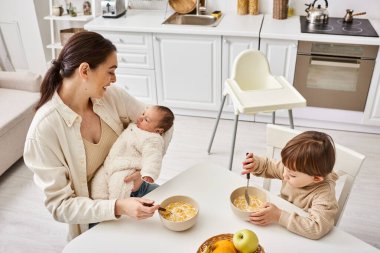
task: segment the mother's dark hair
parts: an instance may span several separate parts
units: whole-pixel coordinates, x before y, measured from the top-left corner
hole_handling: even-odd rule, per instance
[[[71,37],[62,49],[57,59],[52,61],[52,65],[48,70],[43,79],[40,90],[41,96],[35,110],[37,110],[44,104],[51,99],[55,91],[57,91],[62,84],[63,77],[71,77],[80,64],[84,62],[88,63],[92,70],[102,63],[106,61],[107,57],[113,52],[116,51],[116,47],[110,41],[99,34],[94,32],[83,31],[75,34]]]

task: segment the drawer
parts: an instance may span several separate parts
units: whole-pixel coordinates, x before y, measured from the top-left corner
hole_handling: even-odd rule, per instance
[[[153,55],[148,54],[147,52],[141,51],[142,52],[135,51],[127,52],[117,53],[118,65],[119,67],[124,68],[137,68],[150,69],[154,69],[154,64]]]
[[[120,67],[135,68],[154,69],[153,47],[152,38],[152,34],[148,33],[138,33],[116,32],[106,32],[102,31],[101,34],[106,38],[113,42],[117,49],[118,57],[118,63]]]
[[[126,50],[130,51],[131,50],[145,50],[152,51],[153,46],[152,45],[152,34],[148,33],[137,33],[115,32],[103,32],[102,30],[101,34],[115,44],[115,45],[120,53]]]
[[[121,68],[116,69],[116,76],[117,78],[116,85],[118,85],[127,91],[131,95],[148,104],[157,104],[157,100],[155,80],[155,75],[154,70],[137,69]]]

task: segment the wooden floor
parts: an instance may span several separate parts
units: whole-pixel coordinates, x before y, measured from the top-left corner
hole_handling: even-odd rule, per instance
[[[0,253],[7,253],[29,252],[27,253],[61,252],[65,244],[66,230],[66,225],[54,221],[43,205],[43,197],[41,192],[37,189],[32,180],[32,173],[26,168],[22,159],[0,177]],[[321,130],[330,134],[336,142],[351,148],[366,155],[366,159],[361,171],[358,176],[339,227],[347,232],[380,249],[380,220],[379,216],[380,200],[380,135],[328,130]],[[227,167],[232,131],[232,120],[221,120],[220,124],[212,150],[212,154],[208,155],[206,151],[214,122],[214,119],[193,117],[177,116],[175,123],[175,130],[172,141],[163,162],[163,170],[157,183],[161,184],[195,164],[206,160]],[[265,123],[239,122],[233,169],[235,173],[240,173],[241,161],[247,151],[265,155]],[[252,180],[260,182],[259,178]],[[297,128],[303,130],[307,128]]]

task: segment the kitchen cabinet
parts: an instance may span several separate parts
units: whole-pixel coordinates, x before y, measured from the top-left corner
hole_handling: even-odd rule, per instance
[[[293,84],[295,69],[296,60],[297,54],[297,47],[298,41],[294,40],[284,40],[272,39],[260,38],[260,51],[266,54],[270,68],[272,74],[276,76],[284,76],[287,81],[291,84]],[[255,120],[259,122],[271,122],[272,118],[272,113],[259,113],[255,116]],[[280,117],[285,119],[285,124],[287,124],[288,118],[288,110],[277,110],[276,113],[276,121],[279,121]],[[266,115],[263,117],[261,116]]]
[[[369,125],[373,125],[380,126],[380,61],[377,61],[376,65],[375,66],[369,91],[365,109],[363,119],[363,123]],[[377,59],[380,59],[380,50],[378,53]]]
[[[223,36],[222,47],[222,87],[224,87],[225,80],[231,77],[233,65],[236,58],[242,51],[249,49],[254,49],[258,50],[259,46],[259,38],[249,37]],[[233,111],[233,107],[232,103],[228,97],[225,105],[224,109],[228,111]]]
[[[294,78],[295,68],[297,53],[297,47],[298,41],[288,40],[264,39],[260,39],[260,51],[266,54],[271,69],[272,75],[279,75],[284,76],[292,85]]]
[[[153,34],[155,70],[158,103],[164,105],[174,108],[186,109],[209,110],[217,110],[220,104],[221,100],[221,36],[197,35],[169,34],[160,34]]]
[[[44,17],[45,20],[49,20],[50,24],[51,43],[45,47],[51,49],[51,54],[53,59],[56,59],[59,51],[63,46],[60,39],[60,30],[64,29],[73,28],[83,28],[83,25],[89,21],[95,18],[99,12],[98,8],[96,8],[96,0],[90,0],[91,6],[91,15],[84,15],[82,9],[82,2],[80,2],[80,5],[75,5],[79,2],[72,2],[73,6],[76,10],[77,16],[73,17],[69,15],[66,11],[66,6],[62,6],[64,11],[62,16],[53,15],[53,6],[58,2],[51,0],[49,0],[49,8],[50,12],[48,16]]]
[[[148,104],[157,104],[156,83],[154,69],[153,50],[152,33],[116,32],[97,31],[100,33],[106,38],[113,42],[117,49],[118,67],[116,71],[116,75],[117,79],[116,84],[122,87],[130,94],[142,101]]]

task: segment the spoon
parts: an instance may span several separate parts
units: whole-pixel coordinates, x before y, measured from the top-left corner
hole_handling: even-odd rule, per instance
[[[250,204],[250,200],[248,192],[249,183],[250,177],[250,173],[247,173],[246,175],[247,181],[247,185],[245,190],[245,194],[244,197],[245,195],[245,200],[246,200],[248,207]],[[246,153],[246,157],[248,154],[250,153]]]
[[[247,181],[247,185],[245,191],[245,199],[247,203],[248,207],[250,204],[250,200],[248,192],[249,183],[250,177],[250,173],[247,173],[246,175]]]
[[[164,208],[160,206],[158,209],[160,211],[167,212],[171,214],[172,215],[174,215],[174,213],[173,213],[165,208]],[[143,205],[149,207],[153,206],[153,204],[145,203],[143,203]]]

